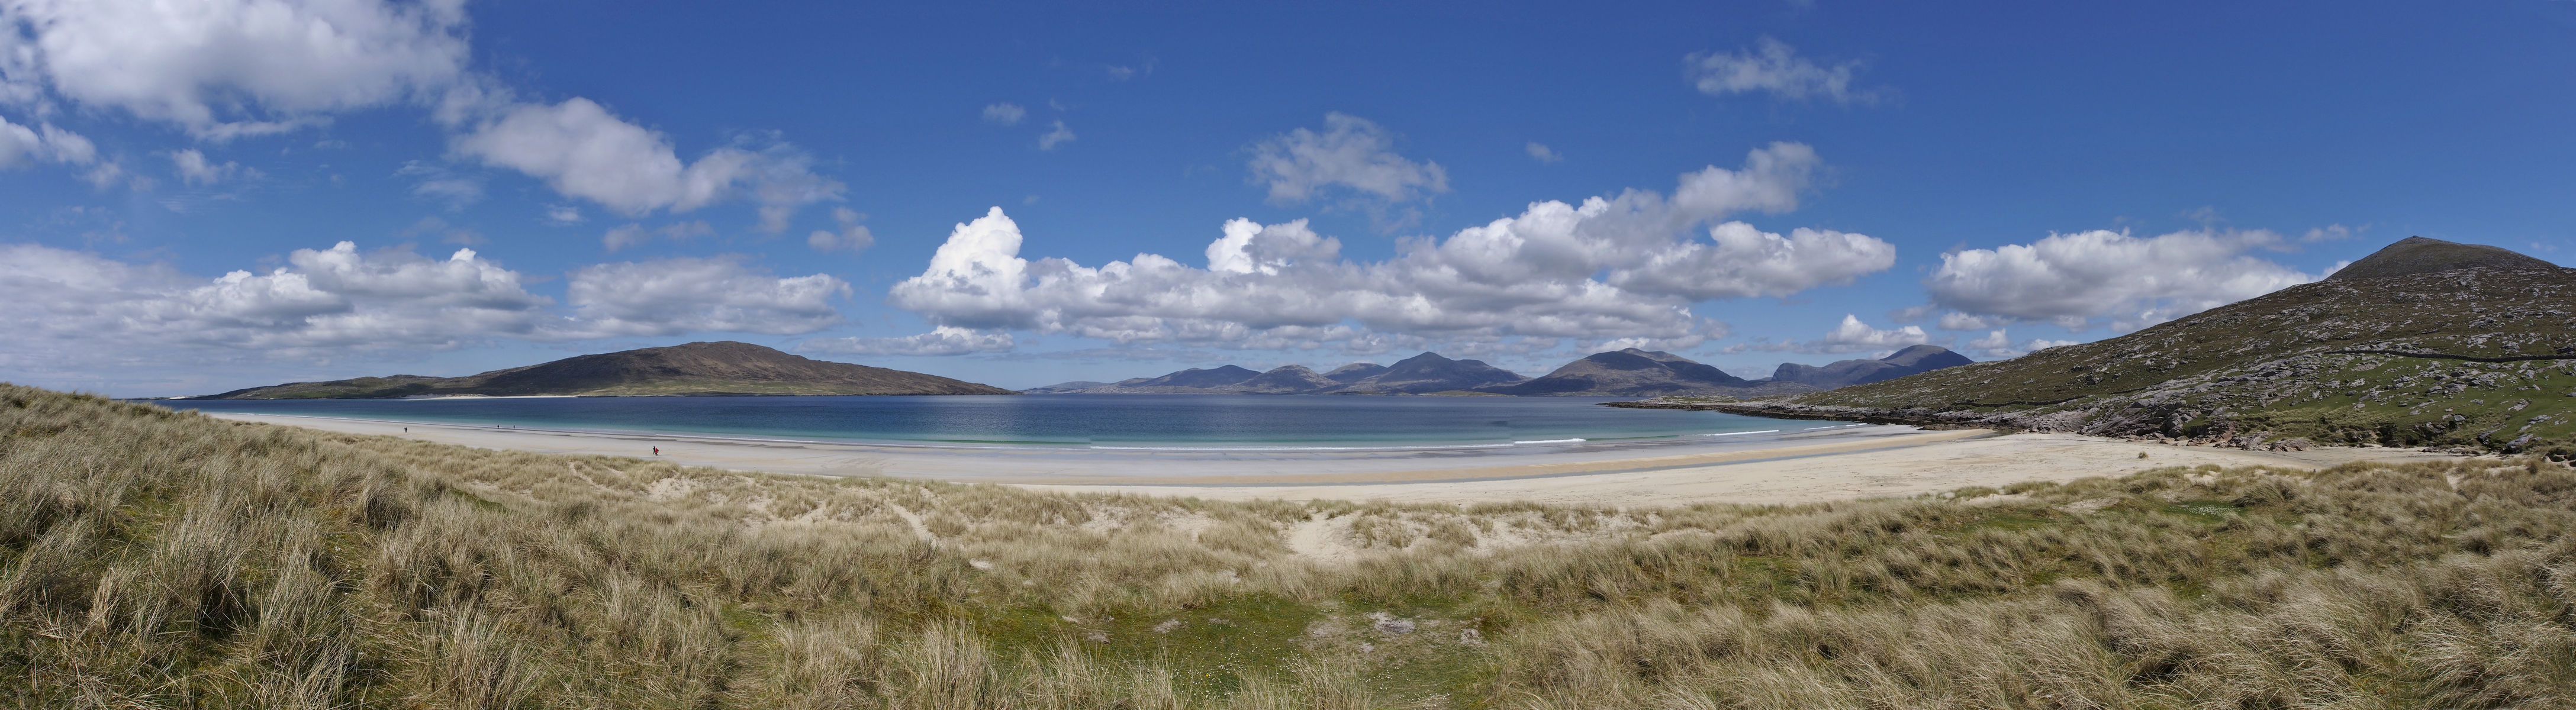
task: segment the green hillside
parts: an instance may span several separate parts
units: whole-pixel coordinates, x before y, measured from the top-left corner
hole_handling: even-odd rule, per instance
[[[2260,447],[2324,444],[2459,447],[2501,451],[2552,450],[2575,453],[2576,431],[2576,271],[2532,261],[2538,265],[2476,266],[2373,277],[2331,278],[2210,310],[2119,337],[1836,390],[1754,402],[1665,402],[1760,414],[2180,439]],[[2442,265],[2462,260],[2419,243],[2403,243],[2405,253]]]
[[[1882,501],[1634,509],[1201,501],[894,480],[750,474],[618,457],[541,455],[299,430],[0,384],[0,708],[862,708],[944,710],[1498,708],[2538,708],[2576,705],[2576,472],[2537,460],[2346,466],[2322,472],[2202,467]]]

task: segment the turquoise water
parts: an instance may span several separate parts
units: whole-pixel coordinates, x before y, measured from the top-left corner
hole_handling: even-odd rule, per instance
[[[1539,397],[1418,397],[1210,395],[1026,395],[1008,396],[475,398],[411,400],[172,400],[157,403],[180,409],[555,429],[966,446],[1063,447],[1106,449],[1299,449],[1534,446],[1558,443],[1675,440],[1797,431],[1817,425],[1711,412],[1623,409],[1596,406],[1615,399]]]

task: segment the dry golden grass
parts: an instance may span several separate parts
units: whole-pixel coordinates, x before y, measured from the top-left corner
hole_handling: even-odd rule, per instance
[[[1911,499],[1758,507],[1598,510],[1530,505],[1234,504],[901,481],[751,475],[619,458],[520,454],[239,423],[87,397],[0,385],[0,704],[28,707],[1343,708],[1401,707],[2022,708],[2571,707],[2576,694],[2576,472],[2537,459],[2329,470],[2183,469]]]

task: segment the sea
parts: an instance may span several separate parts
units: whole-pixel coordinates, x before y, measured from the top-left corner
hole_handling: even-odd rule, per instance
[[[1265,451],[1539,447],[1626,442],[1683,442],[1771,436],[1821,428],[1820,422],[1772,420],[1724,413],[1603,407],[1614,398],[1277,395],[1024,395],[1016,396],[574,397],[323,400],[162,400],[157,405],[207,411],[558,430],[953,447],[1068,448],[1123,450]]]

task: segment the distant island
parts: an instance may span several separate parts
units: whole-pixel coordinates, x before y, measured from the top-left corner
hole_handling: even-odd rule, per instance
[[[814,360],[746,342],[706,342],[579,356],[533,365],[449,378],[408,375],[290,383],[241,389],[195,399],[348,399],[441,396],[711,396],[734,395],[1008,395],[1012,390],[926,374],[854,364]]]
[[[1527,396],[1644,396],[1711,395],[1747,397],[1813,392],[1896,378],[1974,362],[1940,346],[1915,345],[1880,359],[1843,360],[1822,367],[1783,363],[1768,379],[1745,379],[1671,353],[1630,348],[1583,357],[1540,377],[1530,378],[1473,359],[1460,360],[1426,352],[1388,366],[1357,362],[1320,373],[1301,365],[1286,365],[1263,373],[1232,365],[1204,369],[1194,368],[1155,377],[1134,378],[1113,383],[1078,381],[1022,390],[1031,394],[1358,394],[1381,395],[1459,394]]]

